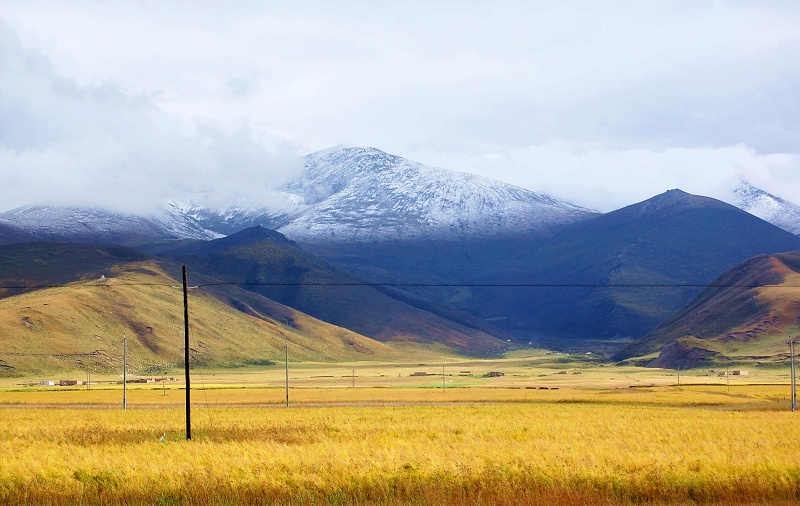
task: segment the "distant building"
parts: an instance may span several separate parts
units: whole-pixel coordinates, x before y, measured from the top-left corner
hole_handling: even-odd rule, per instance
[[[62,386],[75,386],[80,384],[81,383],[77,380],[73,380],[63,379],[59,381],[59,385]]]
[[[504,373],[502,372],[496,371],[492,371],[487,374],[488,377],[500,377],[504,376]]]
[[[749,371],[745,370],[734,370],[733,372],[732,370],[732,375],[739,376],[749,376]]]
[[[39,381],[39,385],[44,386],[54,386],[55,384],[55,382],[51,380],[50,380]]]

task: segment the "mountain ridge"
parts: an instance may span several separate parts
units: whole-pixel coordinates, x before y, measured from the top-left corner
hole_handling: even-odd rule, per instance
[[[208,228],[225,233],[230,232],[229,223],[267,226],[299,242],[354,241],[364,242],[418,238],[443,238],[489,236],[542,230],[584,219],[596,212],[505,183],[480,176],[430,167],[373,148],[357,147],[342,147],[313,153],[305,157],[306,162],[302,173],[277,189],[283,197],[284,207],[256,209],[248,213],[237,208],[215,212],[190,203],[175,206],[192,209],[193,216]]]
[[[258,225],[282,232],[291,239],[302,242],[390,241],[416,239],[463,239],[532,233],[548,233],[553,229],[596,216],[594,211],[528,190],[477,175],[431,167],[369,147],[340,147],[307,154],[302,172],[281,186],[262,186],[255,180],[247,193],[252,196],[221,204],[213,191],[173,198],[162,207],[146,215],[111,211],[93,207],[29,205],[0,213],[0,242],[7,243],[30,239],[134,244],[149,239],[213,239]],[[796,235],[800,235],[800,206],[774,196],[743,181],[734,191],[730,203]]]

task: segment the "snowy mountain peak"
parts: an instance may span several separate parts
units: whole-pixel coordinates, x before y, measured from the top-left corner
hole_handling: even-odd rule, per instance
[[[407,239],[453,239],[496,236],[545,230],[592,217],[596,212],[495,180],[472,174],[433,168],[369,147],[339,147],[306,155],[303,171],[295,178],[280,188],[265,188],[260,196],[219,205],[220,196],[212,193],[189,195],[170,201],[153,216],[135,216],[94,209],[46,207],[29,207],[3,213],[0,218],[42,238],[120,238],[127,236],[210,239],[258,225],[281,232],[291,239],[302,242],[355,242]]]
[[[800,206],[770,194],[743,180],[738,187],[734,189],[734,200],[732,204],[747,212],[756,216],[796,235],[800,235]]]
[[[312,205],[340,192],[349,185],[360,179],[369,178],[383,172],[391,172],[404,165],[422,167],[421,165],[410,162],[400,157],[386,153],[377,149],[368,147],[345,147],[337,149],[325,150],[306,156],[306,161],[302,174],[296,179],[284,186],[283,191],[300,196],[306,204]]]
[[[279,230],[291,238],[301,241],[365,241],[422,238],[444,238],[490,236],[533,231],[581,220],[593,215],[593,211],[566,203],[517,187],[481,176],[433,168],[370,147],[346,147],[309,154],[302,174],[282,188],[284,192],[296,194],[302,202],[295,217]]]
[[[182,215],[178,209],[165,208],[150,216],[142,216],[120,213],[97,208],[66,206],[31,205],[18,208],[0,214],[1,219],[41,239],[50,240],[94,240],[113,241],[125,237],[152,237],[172,239],[190,238],[199,239],[212,239],[220,235],[207,230],[196,222]]]

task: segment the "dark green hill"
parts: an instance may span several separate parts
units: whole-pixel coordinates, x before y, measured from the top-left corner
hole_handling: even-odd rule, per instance
[[[280,240],[262,229],[254,228],[204,244],[186,247],[176,251],[175,260],[186,264],[194,271],[241,287],[325,321],[381,341],[405,341],[446,345],[462,353],[483,355],[499,353],[507,347],[505,342],[490,334],[492,326],[471,316],[421,300],[407,294],[396,293],[385,287],[366,286],[362,281],[343,270],[295,246],[289,241]],[[191,255],[180,255],[185,251],[192,251]]]
[[[162,241],[155,243],[140,245],[141,249],[161,255],[178,256],[196,255],[203,256],[227,249],[260,242],[271,242],[291,246],[298,246],[295,242],[290,240],[280,233],[260,226],[254,226],[222,238],[208,241],[200,240]]]
[[[658,358],[649,365],[661,367],[693,367],[714,361],[755,359],[766,360],[786,352],[785,344],[790,334],[797,332],[800,316],[800,251],[771,255],[760,255],[739,263],[712,282],[711,286],[679,311],[645,336],[622,349],[614,358],[620,360],[661,352]]]
[[[452,242],[385,243],[373,245],[312,245],[312,250],[368,279],[415,283],[422,281],[465,286],[440,288],[424,287],[416,289],[416,294],[471,313],[526,340],[557,347],[594,345],[616,350],[630,340],[643,336],[697,295],[701,289],[690,285],[706,285],[737,262],[759,254],[800,249],[800,239],[743,211],[717,200],[672,190],[651,199],[544,235],[478,241]]]

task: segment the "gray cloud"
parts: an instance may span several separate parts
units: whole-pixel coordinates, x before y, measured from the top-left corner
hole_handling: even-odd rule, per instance
[[[134,205],[181,187],[189,191],[216,186],[225,196],[251,190],[291,171],[296,155],[340,144],[370,145],[432,165],[484,174],[605,211],[675,187],[721,197],[741,178],[800,204],[800,60],[795,55],[800,43],[800,7],[794,2],[523,2],[377,2],[214,3],[89,2],[78,4],[8,0],[0,13],[9,25],[1,30],[4,74],[14,77],[0,81],[0,165],[4,178],[37,192],[0,190],[3,205],[43,195],[104,200]],[[123,183],[138,195],[131,199],[119,186]]]
[[[0,190],[0,201],[5,209],[31,203],[90,204],[122,210],[148,212],[171,196],[213,190],[219,199],[234,199],[261,193],[269,186],[280,182],[299,168],[300,152],[292,143],[242,125],[233,129],[220,127],[214,121],[197,118],[186,119],[162,109],[150,96],[126,94],[117,83],[108,81],[84,85],[57,75],[47,58],[36,51],[22,48],[12,31],[0,24],[0,71],[4,76],[0,98],[0,162],[5,183]]]

